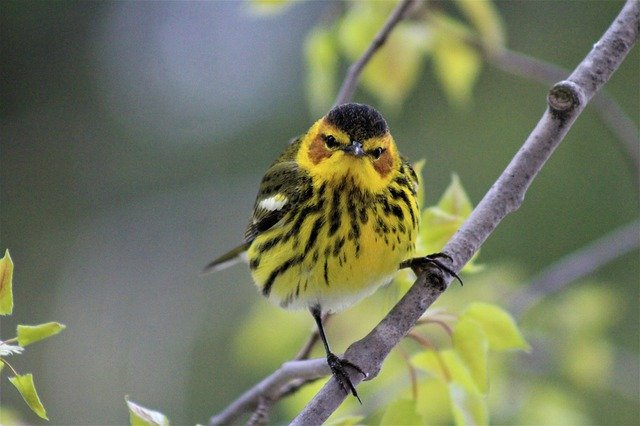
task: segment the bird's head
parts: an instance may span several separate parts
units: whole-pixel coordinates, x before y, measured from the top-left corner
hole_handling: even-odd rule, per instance
[[[393,171],[398,169],[400,159],[395,143],[381,114],[373,108],[362,104],[350,103],[335,107],[325,116],[315,123],[304,137],[297,155],[297,160],[312,176],[322,181],[334,181],[350,178],[363,190],[377,192],[386,187],[393,178]]]

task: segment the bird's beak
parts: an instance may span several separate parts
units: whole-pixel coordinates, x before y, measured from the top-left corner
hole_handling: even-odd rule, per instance
[[[343,148],[343,151],[348,154],[353,155],[357,157],[365,156],[365,152],[361,143],[357,141],[352,141],[351,144]]]

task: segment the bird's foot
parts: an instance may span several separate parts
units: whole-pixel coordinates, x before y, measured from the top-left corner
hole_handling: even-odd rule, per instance
[[[327,354],[327,362],[334,376],[345,392],[346,394],[350,393],[357,398],[360,403],[362,403],[355,388],[352,383],[345,367],[350,367],[356,370],[366,378],[367,374],[358,366],[348,360],[342,359],[332,353]]]
[[[458,280],[461,286],[463,283],[461,278],[450,268],[443,263],[440,259],[445,259],[452,263],[453,259],[447,253],[435,253],[422,257],[413,258],[402,263],[400,267],[410,267],[416,275],[420,275],[423,271],[429,267],[434,266]]]

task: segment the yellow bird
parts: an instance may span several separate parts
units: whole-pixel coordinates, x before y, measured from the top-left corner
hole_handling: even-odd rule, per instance
[[[334,375],[344,390],[359,398],[344,367],[349,366],[367,376],[359,367],[331,352],[322,324],[322,315],[342,309],[373,293],[378,287],[389,282],[402,263],[413,255],[420,216],[416,195],[418,179],[411,165],[400,155],[386,122],[379,112],[367,105],[350,103],[336,106],[325,116],[313,124],[306,134],[292,141],[263,177],[255,204],[252,218],[246,230],[243,244],[208,264],[204,271],[220,270],[240,260],[248,261],[253,279],[264,295],[284,308],[309,310],[314,317],[327,354],[327,361]],[[440,253],[422,258],[458,278],[453,272],[435,258],[449,256]]]

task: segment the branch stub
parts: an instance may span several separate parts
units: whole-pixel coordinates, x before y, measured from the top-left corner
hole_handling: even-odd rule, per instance
[[[564,118],[582,104],[582,100],[585,98],[581,88],[573,82],[568,80],[564,80],[555,84],[550,90],[547,99],[548,104],[553,115],[558,118]]]

